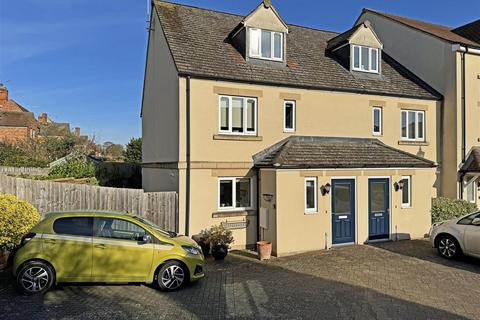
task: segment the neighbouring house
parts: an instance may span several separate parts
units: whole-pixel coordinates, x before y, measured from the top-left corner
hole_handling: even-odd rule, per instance
[[[8,89],[4,86],[0,84],[0,142],[16,143],[24,141],[29,138],[34,138],[37,136],[39,129],[34,114],[9,97]]]
[[[57,137],[59,138],[67,136],[71,134],[70,125],[69,123],[63,123],[55,122],[49,118],[47,113],[43,113],[38,117],[39,129],[40,127],[39,136],[42,137]]]
[[[287,24],[269,1],[264,1],[247,16],[243,16],[155,0],[152,5],[142,108],[143,168],[143,187],[145,191],[176,191],[179,195],[179,231],[191,236],[210,226],[221,224],[233,231],[236,247],[254,246],[259,239],[271,241],[275,255],[328,248],[340,244],[425,237],[431,224],[431,198],[438,195],[440,184],[437,163],[441,153],[442,95],[384,50],[384,39],[368,20],[341,34]]]
[[[443,121],[440,125],[442,134],[438,143],[439,148],[439,156],[438,160],[441,182],[440,194],[452,198],[460,198],[480,204],[479,198],[477,194],[479,183],[480,170],[471,168],[480,168],[480,160],[476,155],[475,150],[480,144],[480,19],[462,26],[454,28],[390,14],[368,9],[364,9],[355,24],[360,24],[369,21],[383,42],[385,52],[427,82],[444,96],[443,105]]]

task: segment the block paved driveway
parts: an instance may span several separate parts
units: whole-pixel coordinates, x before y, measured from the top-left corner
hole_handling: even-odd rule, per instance
[[[251,258],[238,255],[229,255],[224,262],[208,261],[207,279],[176,293],[163,293],[144,285],[121,285],[111,286],[69,285],[61,286],[41,297],[24,297],[17,294],[8,275],[0,273],[0,319],[213,319],[236,318],[341,319],[480,319],[480,260],[466,258],[459,261],[447,261],[438,257],[427,241],[419,240],[339,248],[329,251],[317,252],[259,262]]]

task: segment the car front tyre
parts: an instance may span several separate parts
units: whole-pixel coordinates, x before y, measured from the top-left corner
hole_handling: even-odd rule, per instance
[[[188,272],[183,264],[179,262],[175,261],[171,261],[166,263],[161,267],[157,273],[157,283],[160,290],[165,291],[174,291],[182,288],[188,281]]]
[[[453,237],[448,235],[441,235],[438,241],[437,249],[440,255],[445,258],[449,259],[453,259],[459,257],[461,254],[461,250],[460,245],[459,245],[457,240]]]
[[[39,261],[31,261],[23,265],[17,274],[17,285],[19,289],[23,294],[28,295],[38,295],[46,293],[52,286],[55,282],[55,276],[54,272],[51,267],[47,264],[43,262]]]

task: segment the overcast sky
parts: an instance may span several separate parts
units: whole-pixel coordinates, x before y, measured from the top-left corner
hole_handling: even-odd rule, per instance
[[[147,39],[146,21],[148,0],[0,0],[0,83],[4,83],[9,89],[11,97],[37,115],[41,112],[47,112],[55,121],[72,123],[72,127],[81,126],[83,134],[94,135],[98,142],[111,141],[124,144],[132,137],[139,137],[141,133],[140,111]],[[479,18],[480,14],[480,0],[449,1],[415,0],[388,1],[384,0],[338,0],[334,1],[302,0],[272,0],[273,4],[288,23],[341,32],[351,27],[363,7],[370,8],[450,26],[458,26]],[[245,15],[258,5],[259,0],[185,0],[176,2]]]

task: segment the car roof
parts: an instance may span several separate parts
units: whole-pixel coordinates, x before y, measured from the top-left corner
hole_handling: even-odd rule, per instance
[[[124,212],[120,212],[104,210],[73,210],[71,211],[64,211],[50,212],[46,214],[46,217],[72,217],[76,216],[101,217],[135,217],[132,214]]]

